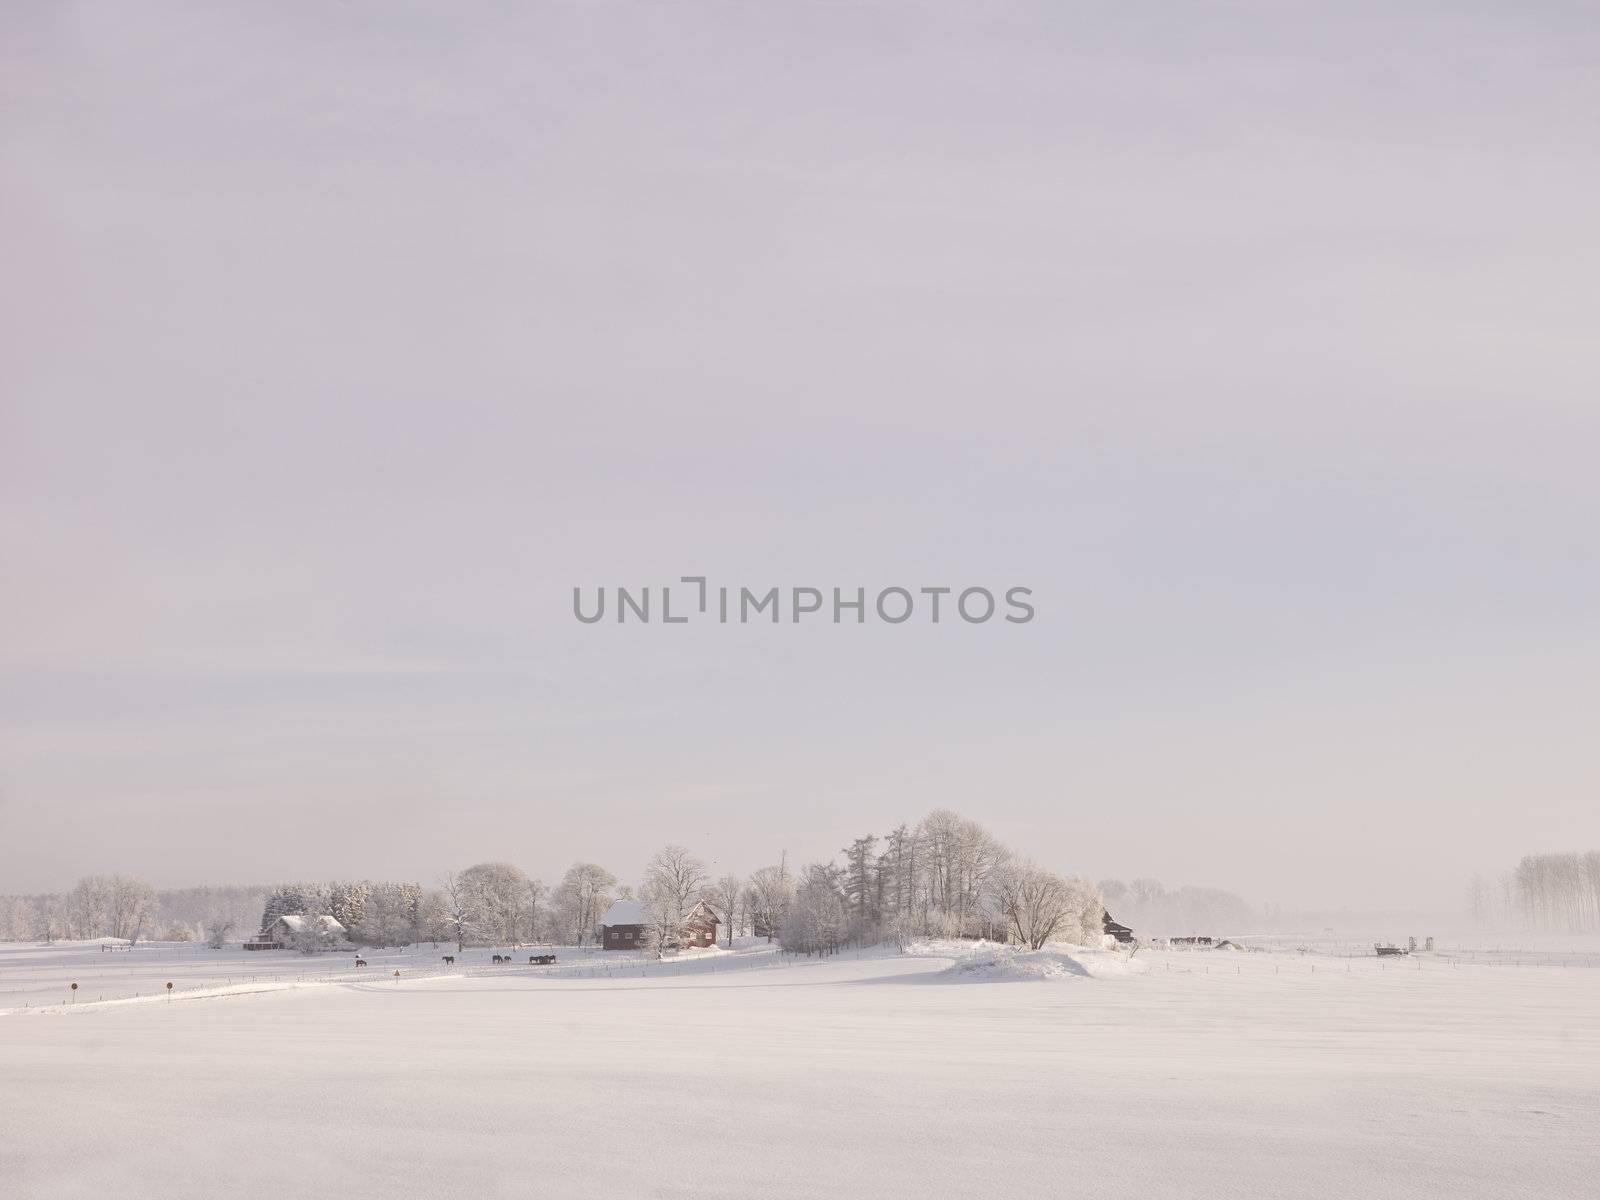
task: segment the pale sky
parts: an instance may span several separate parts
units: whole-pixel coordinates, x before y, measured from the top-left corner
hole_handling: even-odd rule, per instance
[[[726,870],[829,856],[853,837],[950,805],[1059,869],[1228,887],[1260,904],[1459,907],[1466,878],[1531,852],[1600,846],[1600,222],[1596,221],[1600,22],[1590,4],[590,3],[84,4],[7,2],[0,30],[0,892],[66,888],[81,873],[123,869],[164,886],[313,877],[435,879],[447,868],[504,858],[552,882],[576,858],[633,879],[654,847],[681,841]],[[1031,586],[1039,616],[1029,625],[584,626],[570,616],[572,586],[667,584],[686,573],[737,586]]]

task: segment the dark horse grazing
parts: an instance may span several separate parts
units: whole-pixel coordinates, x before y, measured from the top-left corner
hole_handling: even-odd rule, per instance
[[[453,965],[455,961],[454,956],[443,956],[443,963]]]
[[[367,961],[358,957],[355,961],[355,967],[364,967],[368,965]]]

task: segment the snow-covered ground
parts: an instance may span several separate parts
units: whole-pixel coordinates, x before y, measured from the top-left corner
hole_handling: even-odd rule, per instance
[[[1034,955],[941,943],[816,961],[775,956],[763,944],[661,965],[564,951],[559,969],[491,966],[474,950],[447,973],[427,946],[356,973],[339,961],[250,955],[251,982],[225,974],[243,955],[159,947],[100,969],[89,948],[0,948],[0,1195],[9,1200],[84,1197],[775,1197],[1082,1196],[1197,1197],[1590,1197],[1600,1169],[1600,972],[1582,965],[1479,963],[1439,954],[1389,963],[1290,950],[1113,954],[1052,948]],[[188,999],[18,1007],[4,991],[53,1000],[71,972],[105,983],[191,983]]]
[[[166,998],[168,981],[175,999],[395,978],[395,970],[405,979],[484,974],[501,975],[516,971],[560,978],[614,978],[646,971],[669,975],[724,969],[770,967],[779,959],[774,948],[756,939],[741,939],[736,955],[720,949],[688,951],[670,961],[646,965],[633,953],[602,952],[596,947],[531,946],[474,948],[458,953],[452,945],[421,944],[402,948],[359,950],[366,967],[356,967],[357,952],[326,952],[308,956],[294,951],[243,951],[237,943],[219,951],[194,943],[140,943],[135,949],[104,939],[94,942],[60,942],[50,945],[0,944],[0,1015],[10,1010]],[[530,955],[556,954],[554,966],[527,966]],[[496,954],[513,960],[506,966],[492,962]]]

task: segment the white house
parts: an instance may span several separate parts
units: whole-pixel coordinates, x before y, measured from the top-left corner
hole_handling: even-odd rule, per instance
[[[340,947],[348,943],[347,929],[332,915],[285,914],[278,917],[266,933],[270,940],[292,946],[301,941],[309,930],[314,930],[319,936],[321,942],[331,948]]]

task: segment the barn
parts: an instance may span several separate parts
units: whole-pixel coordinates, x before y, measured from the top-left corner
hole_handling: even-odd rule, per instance
[[[1136,941],[1133,932],[1130,928],[1115,921],[1110,915],[1108,910],[1103,910],[1103,932],[1113,937],[1119,943],[1130,944]]]
[[[612,904],[601,919],[601,942],[603,950],[635,950],[643,945],[646,922],[642,903],[635,900],[618,900]]]

